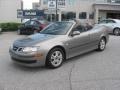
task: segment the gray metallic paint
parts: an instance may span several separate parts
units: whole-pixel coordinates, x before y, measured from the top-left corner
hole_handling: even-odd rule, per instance
[[[107,30],[108,29],[104,26],[99,27],[97,28],[93,28],[92,30],[85,32],[81,33],[80,35],[72,36],[69,34],[71,33],[73,29],[76,24],[77,23],[73,22],[73,26],[70,29],[66,35],[49,35],[37,34],[36,33],[37,37],[38,38],[34,37],[35,35],[30,36],[27,38],[18,40],[13,43],[13,45],[15,45],[21,47],[36,46],[40,47],[38,52],[32,53],[26,53],[28,54],[21,52],[16,52],[12,50],[12,48],[9,49],[11,57],[16,58],[14,59],[25,60],[32,60],[30,59],[34,60],[34,55],[37,53],[42,53],[43,55],[42,59],[38,60],[37,59],[37,64],[31,64],[27,65],[29,64],[18,63],[20,64],[28,66],[41,65],[41,66],[45,65],[47,54],[48,56],[49,51],[53,48],[58,46],[64,48],[66,55],[66,59],[76,56],[89,51],[92,50],[97,49],[98,47],[99,42],[102,37],[105,37],[108,42],[109,36]]]

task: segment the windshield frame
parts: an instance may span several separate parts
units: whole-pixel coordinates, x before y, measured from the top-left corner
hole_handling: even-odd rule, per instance
[[[36,26],[36,24],[34,24],[38,22],[35,20],[29,20],[25,22],[24,25],[27,26],[29,25]],[[30,23],[34,22],[33,24]]]
[[[71,31],[72,28],[74,24],[73,22],[63,21],[61,22],[54,22],[50,24],[41,31],[40,30],[40,34],[48,34],[46,33],[42,33],[42,31],[46,30],[48,28],[52,25],[56,23],[69,23],[72,24],[68,27],[68,31],[67,29],[66,32],[63,34],[51,34],[47,33],[50,35],[67,35],[69,31]]]

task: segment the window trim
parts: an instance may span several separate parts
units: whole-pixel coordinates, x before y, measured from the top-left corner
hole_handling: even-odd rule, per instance
[[[80,12],[79,15],[79,19],[87,19],[87,12]]]

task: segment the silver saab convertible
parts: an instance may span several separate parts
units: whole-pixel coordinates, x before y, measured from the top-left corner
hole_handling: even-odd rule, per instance
[[[103,26],[93,27],[80,25],[79,23],[72,21],[67,21],[65,22],[57,22],[53,23],[48,26],[43,30],[40,33],[32,35],[22,39],[16,40],[10,48],[9,50],[12,60],[17,63],[22,65],[29,66],[41,66],[45,65],[51,68],[56,68],[61,66],[64,60],[65,60],[70,58],[81,54],[92,50],[97,50],[102,51],[104,50],[109,39],[109,36],[107,31],[107,27]]]

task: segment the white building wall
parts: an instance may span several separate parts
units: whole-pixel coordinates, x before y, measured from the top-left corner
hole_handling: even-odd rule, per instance
[[[85,19],[80,19],[81,22],[89,22],[94,23],[94,19],[89,19],[89,13],[90,15],[93,11],[94,13],[93,5],[94,3],[99,2],[105,2],[105,0],[66,0],[66,7],[64,9],[60,9],[61,14],[63,12],[75,12],[76,14],[76,19],[79,19],[79,13],[84,12],[88,13],[87,14],[87,18]],[[41,4],[40,5],[40,9],[48,9],[48,8],[47,5],[48,7],[47,2],[45,5],[45,1],[48,1],[46,0],[40,0]],[[59,11],[58,13],[60,14]]]
[[[0,22],[20,22],[20,19],[17,18],[17,9],[21,9],[21,0],[0,0]]]
[[[34,9],[35,10],[40,8],[40,3],[35,2],[33,3],[32,4],[32,9]]]
[[[105,11],[101,11],[100,10],[99,15],[98,17],[102,20],[106,19],[107,17],[106,16],[107,12]]]

